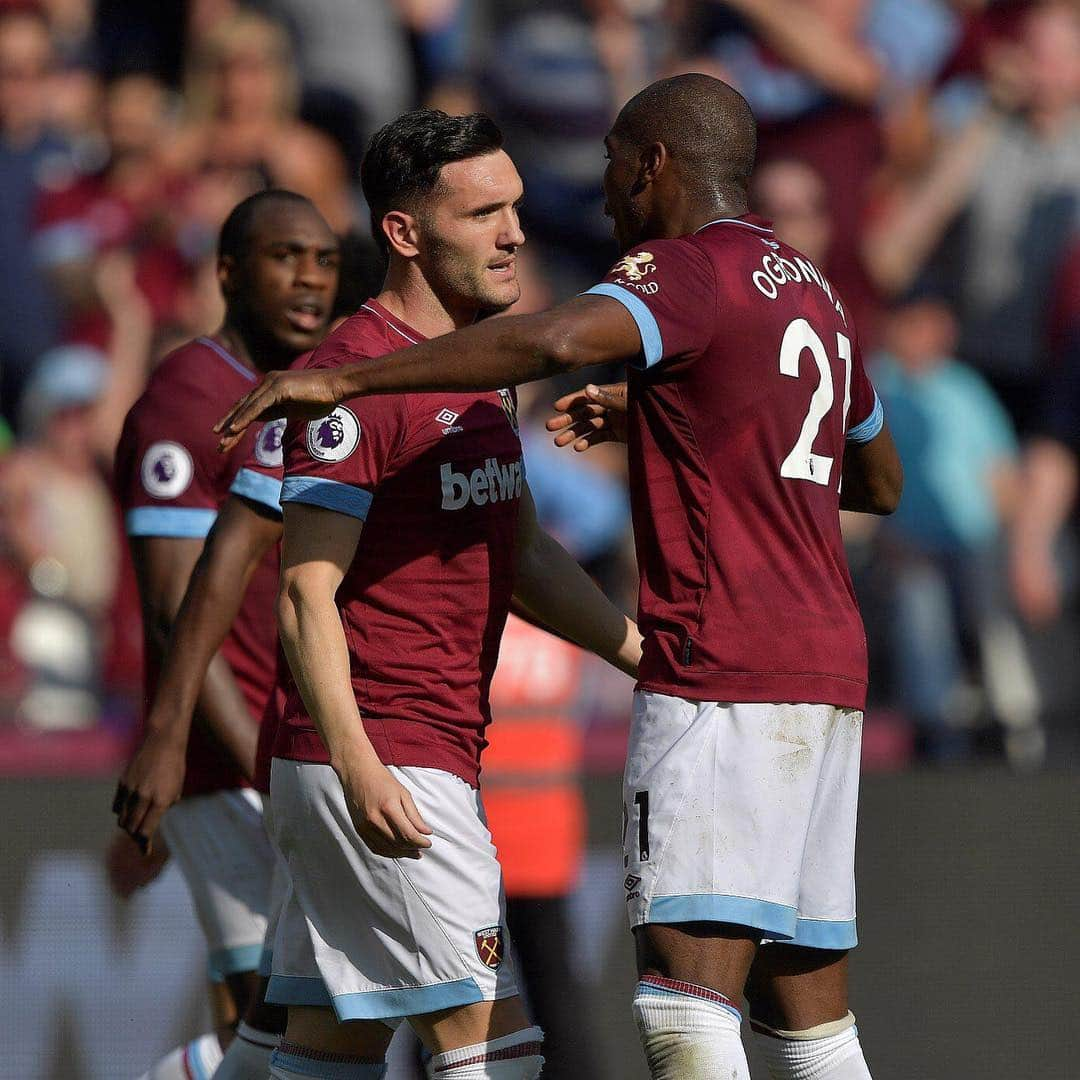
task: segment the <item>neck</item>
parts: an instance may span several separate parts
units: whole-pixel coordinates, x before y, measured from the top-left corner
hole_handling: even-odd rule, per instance
[[[428,338],[436,337],[472,324],[476,320],[478,309],[475,303],[456,301],[454,297],[436,291],[412,261],[405,263],[393,259],[382,290],[376,299],[390,313]]]
[[[663,200],[663,214],[649,234],[658,238],[671,239],[692,234],[706,224],[720,219],[741,217],[750,211],[745,196],[735,198],[715,197],[695,198],[691,194],[681,192]]]
[[[227,313],[225,322],[211,337],[240,363],[251,370],[264,372],[289,366],[294,358],[271,339],[258,333],[255,329],[247,325],[243,319],[235,314]]]

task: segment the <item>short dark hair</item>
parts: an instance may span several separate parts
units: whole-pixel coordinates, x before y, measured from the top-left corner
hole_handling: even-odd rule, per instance
[[[377,131],[370,141],[361,165],[361,184],[370,209],[373,236],[385,256],[390,248],[380,226],[384,216],[393,209],[409,209],[436,189],[443,165],[492,153],[502,148],[503,136],[496,124],[482,112],[454,117],[436,109],[418,109],[403,114]]]
[[[253,223],[261,208],[272,202],[285,202],[303,205],[318,213],[310,199],[291,190],[272,188],[257,192],[238,203],[229,214],[220,231],[218,246],[218,258],[229,257],[239,262],[248,254]]]

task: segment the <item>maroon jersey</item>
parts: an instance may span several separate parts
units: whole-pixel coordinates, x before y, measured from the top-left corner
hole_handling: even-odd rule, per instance
[[[391,395],[349,400],[323,419],[290,426],[286,438],[286,473],[281,502],[302,502],[358,517],[365,522],[354,559],[336,596],[349,648],[353,688],[369,739],[385,765],[436,767],[476,785],[489,711],[488,690],[513,589],[515,531],[524,478],[516,420],[516,399],[510,390],[501,392]],[[309,367],[330,367],[383,355],[423,338],[371,300],[315,351]],[[274,755],[298,760],[327,762],[327,752],[295,688],[291,690]]]
[[[127,415],[117,451],[115,477],[128,535],[202,539],[207,535],[240,465],[253,449],[248,439],[227,456],[219,455],[213,425],[237,398],[248,391],[257,377],[212,340],[202,337],[170,353],[152,374],[146,390]],[[255,572],[237,618],[222,648],[255,720],[261,719],[274,683],[276,635],[275,604],[278,569],[275,555],[271,552]],[[195,723],[189,740],[184,795],[199,794],[246,785],[247,781],[227,753],[212,736]],[[147,657],[145,676],[146,703],[152,700],[159,672],[152,656]]]
[[[822,703],[861,708],[865,700],[867,667],[865,636],[849,576],[839,525],[839,492],[845,441],[870,441],[882,427],[881,407],[865,372],[851,320],[834,289],[809,260],[776,239],[768,225],[750,217],[712,222],[688,237],[648,242],[630,251],[592,291],[618,300],[635,317],[643,350],[629,375],[629,454],[632,508],[641,581],[639,623],[645,638],[640,687],[693,700]]]

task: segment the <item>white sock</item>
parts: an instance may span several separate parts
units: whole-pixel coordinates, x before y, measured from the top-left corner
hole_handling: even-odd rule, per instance
[[[455,1049],[434,1055],[427,1066],[427,1076],[433,1080],[536,1080],[540,1075],[544,1062],[541,1051],[544,1034],[539,1027],[530,1027],[493,1040]]]
[[[366,1063],[349,1056],[314,1051],[282,1040],[278,1047],[270,1053],[269,1080],[362,1080],[380,1080],[385,1074],[386,1067],[384,1063]]]
[[[261,1031],[250,1026],[245,1021],[240,1021],[236,1034],[214,1076],[215,1080],[267,1080],[271,1055],[281,1039],[280,1034]]]
[[[184,1046],[176,1048],[152,1067],[139,1080],[210,1080],[223,1059],[223,1055],[219,1039],[215,1032],[207,1032]]]
[[[863,1055],[853,1015],[849,1012],[845,1019],[800,1032],[781,1031],[751,1020],[756,1042],[773,1080],[872,1080]]]
[[[749,1068],[740,1037],[741,1016],[737,1007],[724,996],[708,988],[657,976],[643,976],[638,984],[633,1003],[634,1014],[650,1071],[653,1080],[750,1080]]]

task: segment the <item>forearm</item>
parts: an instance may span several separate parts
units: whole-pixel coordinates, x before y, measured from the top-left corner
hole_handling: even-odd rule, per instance
[[[377,758],[365,731],[353,692],[347,643],[332,591],[308,586],[301,580],[285,581],[279,601],[279,630],[282,644],[306,709],[321,736],[330,756],[331,764],[340,775],[356,763],[369,763]]]
[[[1066,447],[1053,440],[1042,438],[1034,440],[1027,450],[1022,466],[1021,493],[1013,520],[1012,537],[1014,545],[1021,551],[1050,550],[1075,504],[1078,487],[1078,469],[1076,460]]]
[[[872,104],[880,92],[882,84],[882,69],[873,54],[859,42],[839,34],[802,0],[729,0],[729,4],[743,14],[775,52],[832,92],[861,104]]]
[[[534,621],[597,655],[636,679],[641,650],[641,637],[635,623],[612,604],[573,558],[546,532],[537,530],[535,537],[519,555],[514,599]]]
[[[605,356],[590,356],[590,349],[583,342],[574,348],[557,310],[540,314],[490,319],[446,337],[432,339],[400,352],[340,368],[341,400],[355,396],[410,392],[492,390],[528,382],[603,361]]]

